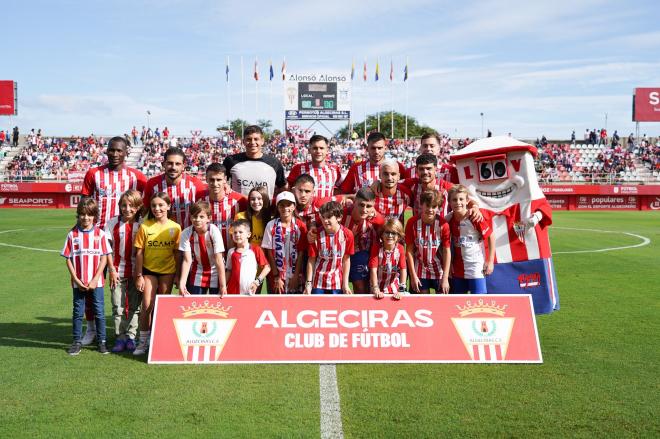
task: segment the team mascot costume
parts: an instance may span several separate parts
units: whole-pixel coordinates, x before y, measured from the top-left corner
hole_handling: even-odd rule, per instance
[[[486,220],[491,222],[496,245],[494,273],[486,277],[488,293],[497,294],[531,294],[535,311],[538,315],[559,309],[558,293],[547,228],[552,224],[552,211],[538,183],[533,158],[538,153],[535,147],[506,136],[481,139],[452,154],[450,159],[456,166],[460,183],[468,188],[471,196],[477,200]]]

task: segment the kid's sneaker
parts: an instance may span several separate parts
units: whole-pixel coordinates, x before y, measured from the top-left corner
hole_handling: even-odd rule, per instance
[[[81,345],[86,346],[91,345],[96,337],[96,331],[94,330],[89,330],[89,327],[81,341]]]
[[[143,342],[141,341],[133,352],[133,355],[138,356],[146,354],[149,348],[148,342]]]
[[[74,342],[67,351],[68,354],[72,356],[76,356],[77,355],[81,352],[82,348],[82,344],[79,342]]]
[[[110,352],[107,348],[106,343],[104,342],[100,342],[98,346],[98,352],[101,354],[109,354]]]
[[[112,352],[115,353],[120,353],[126,350],[126,341],[123,339],[117,339],[113,348],[112,347]]]
[[[129,338],[126,342],[125,347],[127,351],[134,351],[136,348],[135,342],[134,340]]]

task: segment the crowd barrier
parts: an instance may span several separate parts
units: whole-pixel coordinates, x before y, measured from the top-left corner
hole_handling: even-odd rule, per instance
[[[543,185],[542,190],[554,210],[660,210],[660,185]],[[0,182],[0,208],[68,208],[75,207],[80,199],[80,193],[82,189],[82,182],[36,182],[32,183],[14,182]]]

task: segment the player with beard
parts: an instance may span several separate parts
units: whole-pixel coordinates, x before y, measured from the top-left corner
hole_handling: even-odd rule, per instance
[[[329,143],[327,138],[321,135],[314,135],[310,138],[308,150],[311,160],[305,163],[299,163],[295,164],[288,175],[287,180],[289,187],[293,187],[297,178],[303,174],[307,174],[313,177],[315,184],[315,197],[320,198],[331,197],[341,177],[341,173],[340,169],[337,165],[328,163],[327,159],[329,151]]]
[[[385,154],[387,147],[385,136],[381,133],[377,132],[372,132],[367,139],[367,146],[368,160],[353,164],[349,169],[345,179],[340,186],[341,192],[345,194],[354,194],[361,188],[370,186],[373,182],[377,180],[380,172],[380,166],[385,158]],[[404,165],[398,164],[400,175],[405,172]]]
[[[144,192],[143,200],[150,200],[152,195],[157,192],[163,192],[167,193],[171,200],[171,218],[180,225],[182,229],[191,225],[189,214],[189,206],[203,196],[205,190],[205,186],[200,180],[193,176],[184,173],[185,165],[185,154],[183,150],[177,147],[171,147],[164,154],[163,167],[164,173],[148,180]]]
[[[425,154],[432,154],[438,158],[439,165],[436,168],[436,178],[439,180],[445,180],[454,183],[458,183],[458,175],[455,166],[449,163],[442,162],[441,146],[442,140],[436,133],[424,133],[421,138],[421,142],[419,152],[420,155]],[[418,176],[416,166],[411,166],[406,172],[404,178],[414,178]]]
[[[397,219],[402,222],[404,221],[404,213],[406,209],[410,204],[411,198],[410,190],[406,186],[399,185],[400,177],[398,164],[395,160],[387,159],[381,163],[380,170],[380,180],[376,182],[371,186],[376,195],[375,206],[376,211],[383,215],[386,219],[391,218]]]

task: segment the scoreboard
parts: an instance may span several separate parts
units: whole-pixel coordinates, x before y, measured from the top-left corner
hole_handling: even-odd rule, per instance
[[[290,74],[285,83],[285,119],[290,120],[350,120],[350,103],[351,95],[350,82],[345,75],[313,74]]]

